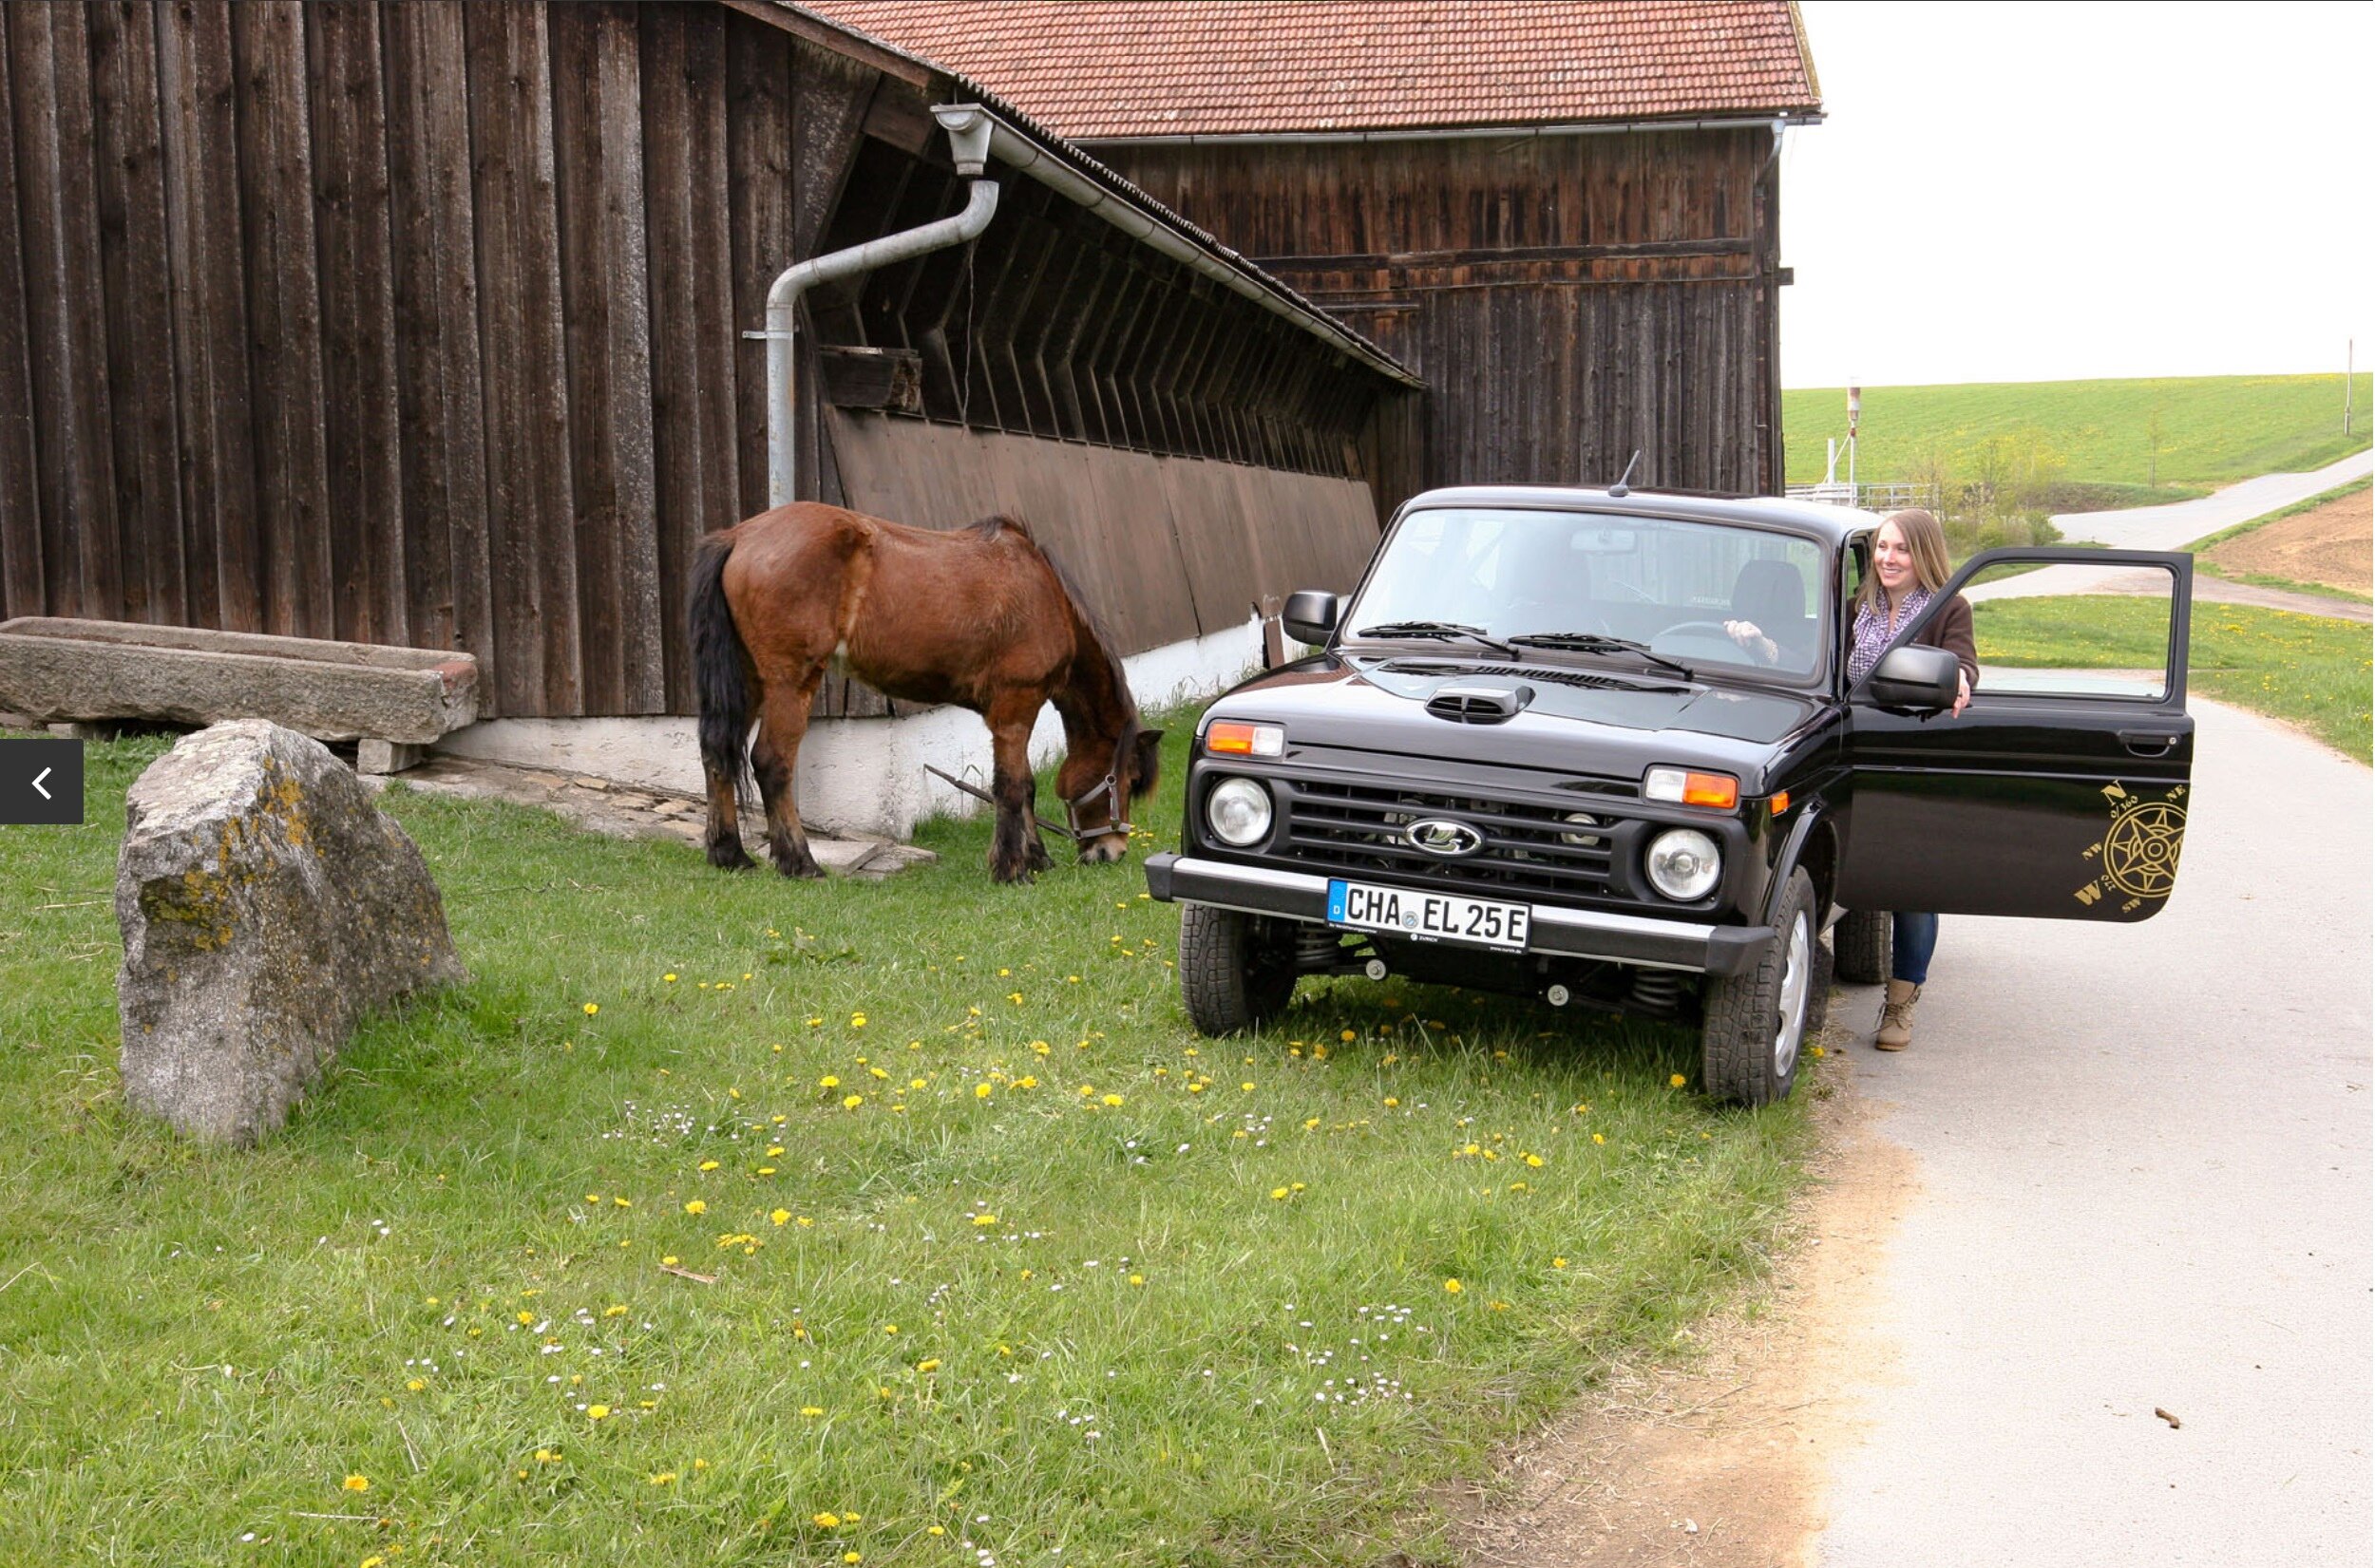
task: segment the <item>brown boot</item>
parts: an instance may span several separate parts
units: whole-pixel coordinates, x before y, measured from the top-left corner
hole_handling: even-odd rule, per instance
[[[1913,983],[1891,978],[1888,983],[1880,1028],[1874,1039],[1874,1048],[1879,1050],[1893,1051],[1905,1049],[1910,1044],[1912,1020],[1921,987]]]

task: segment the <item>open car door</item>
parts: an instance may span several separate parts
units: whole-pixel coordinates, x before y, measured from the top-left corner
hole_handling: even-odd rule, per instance
[[[2194,725],[2184,708],[2193,560],[2190,555],[2055,547],[1994,550],[1972,557],[1899,642],[1918,633],[1957,592],[1971,599],[1981,677],[1963,714],[1889,710],[1872,698],[1872,676],[1849,691],[1850,806],[1834,898],[1842,907],[2113,921],[2141,921],[2161,910],[2175,886],[2184,832]]]

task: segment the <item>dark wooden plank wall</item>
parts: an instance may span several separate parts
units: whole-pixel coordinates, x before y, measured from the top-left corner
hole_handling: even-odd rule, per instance
[[[1104,148],[1099,153],[1130,178],[1373,337],[1430,381],[1420,482],[1612,482],[1636,445],[1644,452],[1635,482],[1744,493],[1776,489],[1780,480],[1776,365],[1777,229],[1771,132],[1761,128],[1390,143]]]
[[[0,7],[0,614],[66,614],[471,650],[485,662],[500,714],[657,713],[692,707],[679,619],[688,561],[700,537],[764,505],[763,358],[738,332],[760,324],[767,282],[817,239],[847,171],[879,73],[752,17],[708,6],[490,4],[302,6],[283,0],[104,0],[104,4]],[[808,449],[831,480],[810,416]]]

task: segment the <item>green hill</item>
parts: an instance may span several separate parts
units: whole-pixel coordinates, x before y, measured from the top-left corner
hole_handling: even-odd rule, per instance
[[[2113,380],[1865,387],[1857,465],[1859,481],[1973,481],[1987,479],[2024,484],[2214,486],[2264,473],[2312,469],[2369,445],[2371,377],[2357,376],[2352,436],[2342,435],[2343,376],[2328,374]],[[1786,390],[1782,396],[1788,480],[1796,484],[1822,479],[1827,437],[1846,438],[1845,389],[1834,387]]]

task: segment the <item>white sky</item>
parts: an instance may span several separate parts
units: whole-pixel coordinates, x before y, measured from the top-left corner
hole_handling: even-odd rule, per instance
[[[2352,335],[2361,370],[2375,361],[2375,255],[2370,255],[2368,86],[2375,70],[2375,4],[2026,4],[1804,0],[1803,9],[1828,119],[1788,133],[1782,155],[1783,260],[1796,280],[1782,292],[1782,385],[1811,387],[2340,370]]]

